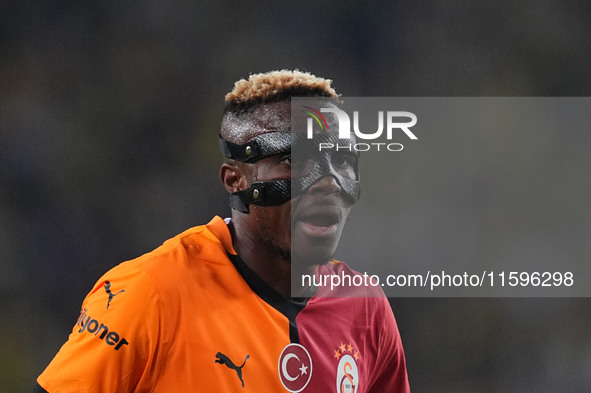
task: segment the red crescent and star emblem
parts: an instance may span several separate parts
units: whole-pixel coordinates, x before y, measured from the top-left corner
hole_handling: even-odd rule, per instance
[[[312,360],[308,351],[302,345],[293,343],[286,346],[279,357],[278,368],[280,379],[283,385],[289,392],[296,393],[302,391],[308,384],[312,375]]]

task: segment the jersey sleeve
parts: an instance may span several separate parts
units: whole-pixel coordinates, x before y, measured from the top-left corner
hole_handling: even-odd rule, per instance
[[[373,377],[373,382],[369,392],[374,393],[383,392],[410,393],[405,357],[400,334],[391,308],[386,298],[376,298],[380,302],[377,306],[376,320],[373,326],[379,331],[375,333],[379,340],[378,346],[379,350]]]
[[[129,263],[123,263],[106,274],[98,281],[83,302],[80,315],[68,339],[46,369],[37,380],[38,384],[49,393],[100,392],[122,392],[142,391],[137,386],[151,386],[157,375],[158,368],[155,356],[161,344],[161,316],[158,297],[150,278],[145,272],[130,267]]]

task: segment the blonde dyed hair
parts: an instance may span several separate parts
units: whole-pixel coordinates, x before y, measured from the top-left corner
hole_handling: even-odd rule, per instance
[[[312,96],[327,97],[338,97],[337,93],[331,86],[332,80],[319,77],[307,72],[304,72],[297,70],[280,70],[250,75],[248,79],[242,79],[236,82],[232,91],[225,96],[226,110],[242,110],[259,104],[287,100],[293,96],[299,96],[308,97]]]

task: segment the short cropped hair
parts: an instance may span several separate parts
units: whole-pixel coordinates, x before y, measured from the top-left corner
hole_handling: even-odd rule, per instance
[[[308,97],[338,97],[337,93],[331,86],[332,80],[321,78],[306,72],[302,72],[298,70],[280,70],[250,75],[248,80],[242,79],[236,82],[232,91],[225,96],[225,108],[224,112],[241,112],[258,105],[273,102],[288,100],[293,96]]]

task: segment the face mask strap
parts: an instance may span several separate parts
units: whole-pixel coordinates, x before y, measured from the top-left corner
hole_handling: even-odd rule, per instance
[[[261,206],[275,206],[283,204],[291,199],[291,178],[271,181],[253,183],[249,188],[230,194],[230,206],[234,209],[244,213],[249,213],[249,205],[253,204]]]
[[[290,132],[270,132],[263,134],[257,135],[244,144],[235,144],[224,139],[220,136],[218,141],[220,150],[226,157],[241,162],[252,163],[268,156],[288,152],[291,150],[292,136]]]
[[[278,132],[270,132],[258,135],[250,139],[244,144],[236,144],[219,137],[219,147],[221,152],[227,157],[234,160],[247,163],[254,163],[268,156],[291,152],[292,136],[291,132]],[[249,206],[252,204],[263,206],[273,206],[283,204],[291,199],[291,179],[282,179],[273,181],[253,183],[249,188],[230,194],[230,204],[231,208],[244,213],[249,213]]]
[[[311,172],[304,176],[292,179],[284,179],[262,182],[255,182],[249,188],[230,194],[230,208],[245,213],[249,213],[249,205],[253,204],[261,206],[278,206],[303,193],[316,182],[326,176],[333,176],[339,184],[343,192],[343,196],[349,203],[354,204],[359,199],[360,191],[357,165],[355,169],[356,179],[354,180],[343,177],[334,171],[330,162],[331,154],[326,152],[317,158],[314,167]],[[291,152],[292,134],[284,132],[270,132],[253,137],[246,143],[241,145],[226,141],[220,135],[219,144],[221,152],[227,157],[240,162],[253,163],[272,155]],[[339,142],[337,137],[325,135],[313,139],[317,142],[324,141]]]

